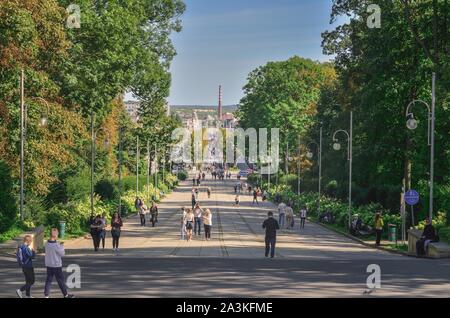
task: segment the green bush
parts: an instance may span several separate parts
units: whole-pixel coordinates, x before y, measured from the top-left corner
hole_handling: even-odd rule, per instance
[[[446,242],[450,244],[450,227],[443,227],[438,231],[438,235],[440,236],[441,241]]]
[[[98,194],[103,201],[108,201],[112,200],[116,198],[118,194],[118,189],[111,180],[107,179],[103,179],[98,182],[97,183],[94,190],[96,194]]]
[[[178,180],[183,181],[187,180],[188,176],[188,173],[187,172],[183,170],[184,171],[179,171],[177,174],[177,176]]]
[[[13,183],[10,169],[6,163],[0,160],[0,233],[7,231],[15,222],[17,218],[17,211],[16,200],[12,193],[13,187]]]
[[[73,201],[82,200],[85,196],[90,194],[91,188],[91,181],[90,170],[86,168],[80,171],[74,176],[68,177],[66,181],[66,189],[68,201]]]

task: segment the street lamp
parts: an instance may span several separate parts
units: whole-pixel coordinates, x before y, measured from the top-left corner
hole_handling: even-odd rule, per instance
[[[314,158],[314,154],[311,150],[310,145],[315,145],[316,147],[319,164],[319,168],[318,187],[318,212],[320,215],[321,201],[321,184],[322,164],[322,146],[321,148],[322,142],[322,126],[320,129],[320,141],[318,145],[316,142],[310,142],[306,147],[307,151],[306,156],[310,160]]]
[[[348,224],[349,230],[351,226],[352,196],[352,149],[353,127],[353,113],[351,110],[350,115],[350,128],[349,132],[345,130],[340,130],[336,131],[333,135],[333,143],[334,141],[333,148],[336,152],[337,151],[341,150],[341,145],[336,137],[337,133],[343,133],[346,135],[348,144],[348,156],[347,160],[349,161],[349,182],[348,199],[349,203],[348,214]]]
[[[432,102],[431,109],[429,104],[421,100],[413,100],[408,106],[406,110],[407,128],[411,130],[415,130],[418,126],[418,123],[413,114],[411,108],[417,103],[422,104],[426,106],[428,111],[428,146],[430,146],[430,163],[429,200],[429,217],[431,221],[433,217],[433,194],[434,172],[434,162],[435,140],[435,85],[436,75],[434,72],[432,75]]]
[[[100,131],[106,131],[104,127],[100,127],[99,129],[95,130],[92,129],[92,138],[91,157],[91,192],[90,196],[91,206],[91,219],[94,215],[94,167],[96,151],[96,144],[97,136]],[[104,141],[105,146],[109,146],[109,132],[108,134],[108,138]],[[91,127],[92,128],[93,128],[93,121]]]
[[[22,221],[24,218],[24,203],[25,197],[24,193],[25,189],[24,180],[24,170],[25,150],[26,134],[25,136],[26,128],[26,122],[27,114],[24,97],[24,72],[22,69],[21,74],[21,79],[20,83],[21,89],[21,103],[20,126],[20,137],[21,141],[20,152],[20,194],[19,205],[20,217]],[[39,122],[39,126],[43,127],[47,126],[50,109],[48,102],[44,98],[40,97],[32,97],[29,99],[34,99],[43,102],[46,106],[46,112],[45,116],[41,115]]]

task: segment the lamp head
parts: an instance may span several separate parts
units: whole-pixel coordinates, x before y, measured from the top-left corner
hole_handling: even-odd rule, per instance
[[[47,116],[43,115],[42,115],[39,121],[39,125],[42,127],[46,127],[48,123],[48,119]]]
[[[408,129],[413,130],[414,130],[418,127],[418,123],[416,119],[413,116],[409,119],[408,119],[406,124]]]
[[[333,144],[333,148],[336,152],[337,151],[341,150],[341,144],[339,142],[335,141],[335,143]]]

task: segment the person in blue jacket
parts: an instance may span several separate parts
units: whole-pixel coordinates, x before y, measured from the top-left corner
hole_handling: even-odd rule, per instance
[[[25,277],[25,284],[19,290],[18,288],[16,292],[19,298],[24,298],[23,292],[25,292],[25,298],[32,298],[31,293],[31,288],[35,281],[35,275],[33,265],[33,261],[32,261],[35,257],[35,251],[30,248],[32,241],[32,237],[29,235],[25,235],[22,244],[18,247],[17,252],[17,258],[18,262],[22,269],[22,271]]]

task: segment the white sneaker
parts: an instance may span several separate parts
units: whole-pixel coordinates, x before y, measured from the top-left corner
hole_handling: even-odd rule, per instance
[[[16,294],[17,294],[19,298],[23,298],[23,294],[21,290],[19,289],[16,290]]]
[[[35,298],[32,296],[27,296],[24,298]]]

